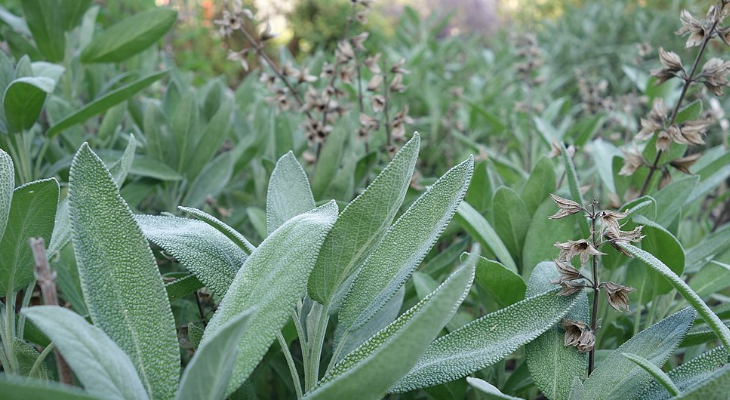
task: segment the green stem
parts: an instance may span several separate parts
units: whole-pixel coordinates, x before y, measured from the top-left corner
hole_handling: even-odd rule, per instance
[[[594,255],[591,257],[592,261],[593,283],[592,287],[594,291],[593,302],[592,307],[590,327],[595,336],[597,328],[597,323],[599,292],[600,278],[598,274],[598,256]],[[596,214],[595,209],[596,201],[594,200],[591,205],[591,240],[595,248],[598,243],[598,239],[596,236]],[[590,376],[594,368],[595,360],[595,349],[596,345],[594,343],[594,347],[590,350],[589,355],[588,376]]]
[[[297,397],[297,399],[301,399],[303,395],[302,391],[301,384],[297,370],[292,356],[289,349],[286,341],[280,332],[276,334],[279,342],[287,362],[293,382]]]
[[[310,348],[308,344],[308,340],[305,332],[301,324],[300,319],[301,305],[299,305],[297,309],[292,311],[292,316],[298,336],[304,365],[308,365],[309,361],[309,356]]]
[[[13,290],[14,284],[14,277],[12,273],[8,285],[8,291],[6,294],[5,313],[4,318],[5,316],[4,336],[3,341],[6,353],[9,363],[9,370],[14,373],[19,372],[19,366],[17,358],[15,356],[13,338],[14,340],[15,323],[14,310],[15,294]]]
[[[33,279],[26,288],[22,301],[21,310],[29,306],[33,294],[33,290],[36,284],[36,279]],[[21,340],[24,336],[24,330],[25,322],[26,318],[24,314],[20,314],[18,318],[17,335]]]
[[[317,324],[312,339],[311,337],[310,350],[311,352],[308,364],[305,369],[305,390],[308,391],[314,387],[319,379],[319,370],[321,358],[329,317],[328,313],[329,305],[322,305],[316,302],[313,303],[312,311],[317,319]]]
[[[28,377],[33,377],[34,373],[38,370],[44,361],[50,353],[54,348],[54,345],[52,341],[39,355],[33,365],[29,373],[28,372]]]

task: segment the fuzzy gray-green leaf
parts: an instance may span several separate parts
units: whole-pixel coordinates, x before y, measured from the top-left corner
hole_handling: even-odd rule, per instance
[[[234,229],[213,216],[195,208],[178,206],[179,209],[192,215],[208,224],[226,236],[242,250],[247,254],[251,254],[256,248],[242,235]]]
[[[379,242],[395,216],[404,198],[412,176],[420,144],[420,135],[414,134],[413,138],[405,144],[390,163],[360,196],[353,200],[342,212],[323,245],[321,253],[309,278],[308,291],[310,297],[322,304],[329,305],[339,287],[355,270],[369,253]]]
[[[347,356],[326,374],[312,392],[304,398],[310,400],[330,400],[346,399],[373,400],[382,398],[391,386],[414,365],[433,339],[451,318],[467,294],[473,281],[477,250],[464,264],[433,292]]]
[[[238,356],[227,394],[231,393],[243,383],[263,357],[278,333],[290,317],[297,300],[304,295],[309,274],[314,266],[321,246],[337,217],[337,205],[332,201],[311,211],[292,218],[266,238],[247,260],[238,272],[205,332],[201,347],[227,322],[244,311],[255,307],[238,346]]]
[[[354,280],[338,314],[338,331],[346,336],[348,331],[357,329],[374,316],[392,297],[409,278],[439,237],[452,218],[467,189],[473,170],[473,159],[469,158],[449,171],[421,196],[414,203],[395,223],[386,233],[384,238],[364,263]]]
[[[7,223],[10,211],[13,193],[15,175],[13,162],[11,158],[7,153],[0,149],[0,240],[2,239]]]
[[[100,329],[86,322],[83,317],[65,308],[54,306],[41,306],[22,309],[23,313],[39,327],[55,344],[81,383],[89,394],[108,399],[131,400],[144,400],[149,398],[129,357]]]
[[[528,298],[511,306],[485,316],[467,325],[440,338],[431,344],[414,368],[391,389],[392,392],[404,392],[447,382],[458,379],[495,363],[513,352],[521,346],[532,341],[564,317],[577,301],[577,296],[558,296],[556,290]]]
[[[34,277],[33,268],[34,264],[32,252],[27,240],[32,237],[41,237],[48,243],[52,234],[59,194],[59,186],[55,178],[31,182],[17,188],[13,191],[11,203],[5,232],[0,243],[0,283],[0,293],[6,294],[9,289],[15,291],[27,285]]]
[[[641,367],[647,372],[668,391],[674,396],[676,396],[680,392],[669,376],[661,370],[661,368],[642,357],[628,353],[622,353],[622,355]]]
[[[73,242],[83,293],[92,321],[99,327],[130,356],[150,397],[157,399],[171,399],[174,395],[179,375],[180,357],[175,324],[162,279],[153,255],[128,206],[119,194],[116,184],[101,160],[84,144],[77,153],[71,166],[69,196],[69,202]]]
[[[223,296],[227,291],[237,272],[247,258],[246,254],[235,244],[219,231],[202,221],[171,216],[160,216],[136,215],[135,218],[146,238],[174,257],[216,294]]]
[[[102,398],[88,394],[80,389],[55,382],[46,382],[30,379],[19,379],[13,376],[7,377],[4,374],[0,376],[0,391],[3,395],[3,400],[47,400],[51,399],[56,400],[100,400]]]
[[[703,381],[689,388],[684,392],[675,398],[675,400],[696,400],[719,399],[725,398],[730,390],[730,365],[727,365],[714,373]]]
[[[517,266],[508,250],[494,229],[482,215],[468,203],[462,202],[459,206],[455,218],[470,235],[484,247],[491,249],[498,260],[513,272],[517,273]]]
[[[692,307],[694,307],[706,322],[714,331],[723,343],[726,348],[730,351],[730,330],[720,319],[694,291],[668,267],[651,254],[647,252],[629,244],[620,244],[620,246],[631,254],[639,259],[670,281],[670,282]]]
[[[498,389],[492,385],[485,381],[477,378],[467,377],[466,379],[469,384],[476,389],[490,396],[489,398],[495,399],[510,400],[523,400],[523,399],[512,396],[507,395],[503,393]]]
[[[726,364],[730,361],[730,356],[724,347],[717,347],[689,361],[685,361],[683,364],[672,370],[667,374],[681,391],[704,381],[717,370],[719,366]],[[641,395],[638,400],[667,400],[671,398],[671,394],[662,386],[657,382],[653,382]]]
[[[559,327],[560,323],[553,326],[533,341],[525,345],[526,363],[536,385],[546,397],[552,400],[567,400],[570,396],[571,387],[575,378],[584,378],[587,366],[587,358],[586,353],[578,352],[574,346],[564,346],[564,331]],[[526,296],[533,296],[556,287],[550,282],[558,279],[559,274],[553,262],[542,262],[535,267],[528,283]],[[578,302],[565,317],[572,320],[588,322],[590,318],[588,298],[584,291],[578,295]]]
[[[267,222],[267,228],[269,234],[291,218],[315,208],[315,203],[306,173],[296,159],[293,152],[289,151],[278,160],[270,178],[266,200]]]
[[[632,353],[650,361],[656,365],[662,365],[681,341],[694,320],[696,314],[690,307],[685,309],[666,318],[644,330],[623,344],[603,360],[584,383],[583,400],[623,399],[635,395],[651,382],[651,376],[640,367],[622,355],[624,353]]]

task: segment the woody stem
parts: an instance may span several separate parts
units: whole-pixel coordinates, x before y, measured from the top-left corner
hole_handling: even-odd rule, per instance
[[[591,282],[594,293],[591,316],[590,330],[595,334],[597,327],[597,320],[598,308],[599,292],[598,259],[596,254],[591,256],[592,261],[593,281]],[[596,224],[595,199],[591,206],[591,240],[594,247],[598,244],[596,236]],[[589,354],[588,376],[590,376],[594,368],[595,360],[595,345],[590,349]]]

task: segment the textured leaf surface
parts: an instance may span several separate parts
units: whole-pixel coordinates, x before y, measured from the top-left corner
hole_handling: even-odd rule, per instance
[[[521,277],[500,263],[481,257],[477,264],[475,283],[489,294],[496,303],[501,307],[505,307],[513,304],[525,298],[526,285]]]
[[[525,244],[523,248],[522,268],[521,272],[523,277],[527,278],[531,276],[533,268],[541,262],[554,260],[558,256],[559,250],[554,246],[554,242],[575,236],[575,218],[583,218],[582,215],[575,216],[554,220],[548,218],[558,210],[553,199],[548,198],[538,207],[533,216],[525,238]],[[549,232],[550,240],[546,240],[546,232]]]
[[[703,381],[685,391],[675,398],[677,400],[696,400],[719,399],[726,397],[730,391],[730,365],[726,365],[726,366],[717,371]]]
[[[348,331],[357,329],[373,317],[406,282],[431,248],[436,242],[456,211],[458,205],[465,195],[473,170],[473,159],[469,158],[449,171],[418,199],[413,204],[386,233],[383,239],[364,263],[354,280],[338,314],[338,331],[346,337]]]
[[[350,203],[340,215],[325,242],[316,264],[309,278],[308,291],[310,297],[322,304],[329,305],[340,284],[350,276],[370,252],[379,242],[398,210],[403,200],[412,176],[420,144],[420,136],[415,133],[413,138],[403,146],[391,162],[376,178],[364,192]]]
[[[57,181],[52,178],[33,182],[14,189],[5,232],[0,243],[0,287],[0,293],[7,293],[8,288],[15,291],[27,285],[34,277],[34,264],[32,252],[27,240],[32,237],[40,237],[49,243],[53,228],[59,193],[59,186]]]
[[[0,378],[0,391],[3,395],[3,400],[46,400],[50,399],[57,400],[99,400],[103,398],[93,396],[77,388],[71,387],[54,382],[44,382],[36,380],[16,379],[17,378],[8,379],[3,374]]]
[[[198,349],[183,373],[176,400],[197,400],[201,399],[214,400],[224,399],[237,354],[237,345],[252,313],[247,311],[236,316],[219,329],[205,344]]]
[[[215,217],[200,210],[193,208],[178,206],[180,210],[188,213],[208,224],[226,236],[233,242],[238,245],[238,247],[248,254],[251,254],[256,248],[242,235],[234,229],[216,218]]]
[[[2,240],[6,227],[11,207],[14,185],[14,181],[15,175],[13,162],[11,158],[7,153],[0,149],[0,240]]]
[[[215,293],[221,296],[225,294],[239,269],[244,263],[247,258],[246,254],[235,244],[219,231],[202,221],[171,216],[160,216],[136,215],[135,218],[146,238],[173,256]]]
[[[469,377],[466,378],[468,384],[480,391],[487,394],[492,398],[507,400],[523,400],[523,399],[512,396],[507,395],[503,393],[498,389],[494,386],[487,382],[481,379]]]
[[[403,392],[456,380],[495,363],[513,352],[521,346],[535,339],[563,317],[573,307],[577,300],[577,296],[559,296],[553,291],[529,298],[508,307],[487,315],[438,339],[431,344],[414,368],[392,388],[392,392]]]
[[[517,267],[510,253],[502,241],[488,221],[476,210],[469,203],[463,202],[459,205],[456,216],[456,219],[465,230],[477,241],[484,247],[491,249],[499,261],[517,274]]]
[[[726,364],[730,361],[730,356],[724,347],[717,347],[712,350],[705,353],[689,361],[684,362],[683,364],[673,370],[669,371],[668,375],[680,390],[685,390],[689,387],[704,381],[717,370],[719,366]],[[642,394],[639,398],[641,400],[666,400],[672,397],[670,393],[662,386],[657,382],[653,382]]]
[[[236,364],[227,393],[228,395],[242,384],[261,360],[278,333],[290,317],[296,301],[304,295],[309,274],[314,266],[320,249],[337,216],[336,202],[332,201],[316,209],[291,219],[270,235],[250,256],[237,274],[205,332],[201,346],[206,344],[217,331],[227,322],[244,311],[256,307],[239,342]]]
[[[145,12],[130,16],[105,30],[102,34],[95,37],[83,50],[80,57],[81,61],[85,63],[108,62],[117,62],[122,61],[143,50],[155,43],[170,29],[177,19],[177,12],[169,9],[155,7]]]
[[[577,378],[581,379],[585,376],[587,369],[587,354],[579,352],[572,346],[564,347],[564,331],[555,323],[552,327],[533,341],[525,345],[526,362],[531,375],[536,385],[545,396],[552,400],[565,400],[569,398],[573,382]],[[529,280],[526,295],[533,296],[556,287],[550,282],[558,279],[559,274],[553,262],[542,262],[535,267]],[[583,292],[578,295],[578,301],[565,318],[588,323],[590,319],[588,296]]]
[[[668,279],[677,290],[693,308],[695,308],[702,317],[718,336],[723,343],[726,349],[730,350],[730,329],[722,323],[720,319],[684,281],[680,278],[669,268],[651,254],[634,246],[627,244],[621,244],[621,247],[642,261],[663,276]]]
[[[315,208],[315,203],[306,173],[296,159],[293,153],[289,151],[279,159],[271,175],[267,195],[267,225],[268,233],[272,232],[288,220],[295,216]]]
[[[624,353],[630,353],[643,358],[657,365],[662,365],[668,358],[682,339],[691,325],[696,314],[690,307],[668,317],[644,330],[623,344],[609,355],[596,367],[591,375],[584,383],[583,399],[588,400],[617,399],[623,399],[637,394],[651,382],[651,376],[640,367],[622,355]]]
[[[470,289],[474,274],[477,253],[468,258],[466,262],[433,292],[351,353],[340,362],[322,378],[317,387],[304,398],[309,399],[324,400],[350,399],[373,400],[382,398],[391,386],[413,366],[432,340],[452,317]]]
[[[99,327],[130,356],[150,397],[156,399],[168,399],[173,398],[179,375],[180,359],[175,324],[166,292],[153,255],[129,208],[119,194],[116,184],[100,159],[84,144],[77,153],[71,166],[69,200],[73,242],[83,293],[92,321]]]
[[[673,395],[676,395],[680,392],[669,376],[665,373],[656,365],[642,357],[628,353],[623,353],[622,355],[641,367],[647,372],[668,391]]]
[[[18,373],[19,375],[43,380],[48,380],[48,372],[46,367],[43,363],[33,371],[33,367],[40,354],[37,349],[25,341],[17,337],[13,339],[13,351],[19,365]]]
[[[55,344],[87,392],[92,395],[109,399],[132,400],[149,398],[129,357],[100,329],[87,323],[83,317],[65,308],[54,306],[40,306],[23,309],[23,313],[39,327]]]

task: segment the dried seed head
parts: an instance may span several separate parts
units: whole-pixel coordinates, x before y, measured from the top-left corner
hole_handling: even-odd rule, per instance
[[[703,79],[703,83],[708,90],[716,96],[722,96],[723,92],[722,88],[728,85],[727,75],[730,73],[730,61],[724,61],[718,58],[712,58],[704,64],[702,71],[700,75]]]
[[[283,76],[288,77],[294,77],[299,75],[300,71],[292,66],[288,61],[283,67],[281,71]]]
[[[379,128],[379,120],[364,113],[360,113],[359,120],[360,123],[363,129],[367,131],[376,130]]]
[[[588,352],[592,350],[595,344],[595,336],[592,330],[585,323],[578,321],[574,321],[563,317],[561,324],[565,331],[564,340],[564,346],[575,346],[580,352]]]
[[[662,69],[651,70],[651,75],[657,77],[656,85],[659,85],[679,74],[684,74],[684,72],[680,58],[675,52],[667,52],[662,48],[659,49],[660,60],[662,64]]]
[[[236,52],[229,50],[228,49],[227,60],[235,61],[239,61],[243,67],[244,71],[249,71],[249,65],[247,61],[247,58],[249,54],[251,49],[247,48],[240,51]]]
[[[390,87],[390,91],[394,92],[398,92],[400,93],[405,91],[406,90],[406,86],[402,84],[402,75],[400,74],[395,74],[389,86]]]
[[[557,281],[553,281],[550,283],[558,284],[562,282],[566,282],[585,278],[580,272],[568,263],[557,259],[554,262],[559,273],[560,273],[560,277]]]
[[[576,241],[570,241],[563,243],[555,242],[555,246],[560,250],[558,259],[562,261],[569,262],[576,256],[580,256],[581,265],[585,265],[590,256],[605,255],[599,251],[586,239],[581,239]]]
[[[696,153],[690,155],[672,160],[670,163],[671,166],[684,173],[690,175],[692,174],[689,168],[701,157],[701,153]]]
[[[555,214],[549,217],[549,219],[559,219],[571,215],[575,214],[584,210],[584,209],[581,205],[574,201],[557,196],[553,194],[549,195],[559,208],[559,211]]]
[[[559,296],[569,296],[581,290],[586,287],[583,283],[575,281],[569,281],[560,280],[550,283],[558,284],[561,286],[561,290],[558,293]]]
[[[408,74],[411,72],[403,67],[405,63],[405,59],[401,58],[400,60],[391,67],[391,73],[396,74]]]
[[[629,257],[633,257],[630,253],[626,252],[622,247],[617,244],[621,243],[638,242],[645,237],[641,233],[644,226],[638,226],[630,231],[619,231],[618,233],[611,231],[605,231],[603,235],[607,239],[609,244],[622,254]]]
[[[370,13],[366,10],[362,10],[357,12],[354,17],[357,22],[362,25],[363,25],[367,24],[368,20],[368,13]]]
[[[383,75],[378,73],[373,75],[368,83],[367,88],[368,91],[376,92],[379,91],[382,85],[383,81]]]
[[[334,65],[328,63],[324,63],[322,69],[320,76],[324,79],[331,79],[333,75],[334,76],[335,72],[335,68]]]
[[[631,287],[621,285],[611,282],[604,282],[599,285],[599,288],[605,291],[607,299],[611,307],[612,307],[618,311],[622,311],[622,308],[629,312],[629,303],[628,294],[636,291],[636,289]]]
[[[265,42],[278,36],[278,33],[273,32],[270,23],[267,21],[265,28],[259,35],[259,39],[261,42]]]
[[[680,20],[682,24],[681,28],[675,32],[678,35],[689,35],[688,39],[686,43],[686,47],[699,46],[706,35],[706,32],[701,21],[696,19],[686,10],[682,10],[680,14]]]
[[[618,221],[628,216],[628,212],[606,211],[602,211],[597,215],[601,218],[602,226],[602,231],[610,231],[617,235],[619,234],[621,226]]]
[[[378,74],[382,72],[379,66],[379,61],[381,57],[381,53],[376,53],[375,55],[366,57],[364,61],[363,62],[370,72],[374,74]]]
[[[352,60],[355,56],[354,51],[352,47],[348,41],[343,40],[338,42],[337,48],[335,52],[337,61],[339,63],[347,63]]]
[[[360,51],[366,51],[366,49],[363,45],[364,41],[368,38],[369,34],[369,32],[364,32],[360,34],[352,37],[351,36],[350,40],[355,49],[359,50]]]
[[[372,107],[374,112],[378,112],[382,111],[386,104],[386,101],[383,95],[373,95],[371,99]]]
[[[640,168],[644,163],[643,156],[639,153],[624,151],[624,164],[621,170],[619,171],[619,175],[626,176],[630,176]]]

